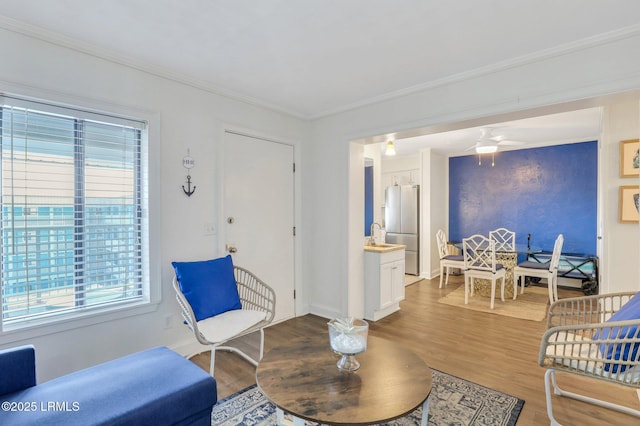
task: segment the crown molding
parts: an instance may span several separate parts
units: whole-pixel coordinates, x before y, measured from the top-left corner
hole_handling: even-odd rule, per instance
[[[496,63],[445,77],[366,99],[333,109],[324,111],[307,117],[308,119],[313,120],[337,114],[424,91],[488,75],[509,69],[580,51],[593,47],[640,35],[640,23],[623,28],[600,34],[529,54]]]
[[[0,15],[0,28],[1,28],[98,58],[122,65],[162,78],[182,84],[233,100],[264,108],[303,120],[311,121],[405,96],[487,75],[583,50],[596,46],[640,35],[640,23],[630,26],[567,43],[554,47],[482,67],[372,97],[314,114],[307,114],[296,111],[230,90],[215,86],[210,83],[159,67],[153,66],[138,60],[54,32]]]
[[[110,50],[106,49],[35,26],[0,15],[0,28],[42,41],[82,53],[87,55],[131,68],[161,78],[182,84],[233,100],[264,108],[300,119],[307,120],[308,116],[259,99],[216,86],[198,79],[182,74],[173,72],[164,68],[151,65],[131,57],[119,54]]]

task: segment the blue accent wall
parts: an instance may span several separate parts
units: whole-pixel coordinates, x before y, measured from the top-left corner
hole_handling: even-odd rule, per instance
[[[491,155],[484,155],[480,167],[477,155],[449,158],[449,240],[457,242],[476,233],[487,235],[491,230],[502,227],[516,232],[516,243],[527,244],[527,234],[531,234],[531,245],[551,252],[558,233],[564,235],[563,253],[595,254],[597,235],[597,141],[501,152],[495,153],[495,167],[491,166]]]
[[[365,175],[365,205],[364,236],[370,236],[371,226],[373,222],[374,212],[374,207],[373,198],[374,194],[373,181],[373,166],[366,166],[364,171]]]

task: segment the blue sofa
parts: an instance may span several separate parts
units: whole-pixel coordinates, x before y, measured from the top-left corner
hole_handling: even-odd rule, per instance
[[[165,425],[211,425],[211,411],[217,400],[217,388],[215,379],[199,367],[166,347],[158,347],[140,352],[69,374],[40,384],[36,384],[35,361],[35,347],[28,345],[0,351],[0,401],[2,405],[0,412],[0,425]]]

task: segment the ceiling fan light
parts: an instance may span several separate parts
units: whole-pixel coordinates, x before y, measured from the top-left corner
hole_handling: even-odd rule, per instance
[[[386,146],[385,153],[386,156],[391,156],[396,155],[396,152],[395,147],[392,140],[389,140]]]
[[[497,145],[481,145],[476,147],[476,153],[481,154],[495,153],[498,149]]]

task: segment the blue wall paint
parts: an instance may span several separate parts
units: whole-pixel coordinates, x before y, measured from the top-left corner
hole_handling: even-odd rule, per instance
[[[366,166],[364,171],[365,175],[365,207],[364,236],[370,236],[371,226],[373,222],[374,212],[373,198],[374,194],[373,187],[373,166]]]
[[[597,223],[597,141],[572,144],[501,152],[496,153],[494,168],[486,155],[479,167],[477,155],[449,158],[449,183],[450,187],[449,208],[449,240],[460,241],[465,237],[478,233],[488,235],[489,231],[501,227],[516,231],[516,242],[526,244],[527,234],[531,234],[531,244],[552,252],[554,241],[561,232],[565,238],[562,252],[596,254]]]

